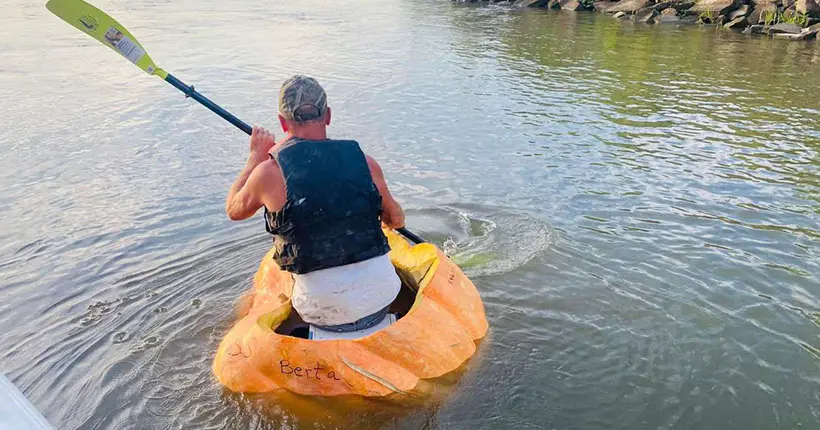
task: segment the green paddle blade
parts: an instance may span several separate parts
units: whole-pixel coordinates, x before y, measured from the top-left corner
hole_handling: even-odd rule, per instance
[[[165,71],[157,67],[144,48],[126,28],[109,15],[83,0],[49,0],[46,5],[47,9],[66,22],[79,29],[113,50],[150,75],[156,75],[164,79],[168,75]]]

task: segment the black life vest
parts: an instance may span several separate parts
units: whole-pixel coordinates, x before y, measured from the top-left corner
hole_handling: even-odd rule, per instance
[[[274,259],[283,270],[299,274],[355,263],[386,254],[390,249],[381,227],[382,199],[372,179],[365,156],[355,140],[310,140],[292,137],[271,155],[279,165],[285,180],[287,199],[283,208],[275,213],[265,209],[266,230],[274,236]]]

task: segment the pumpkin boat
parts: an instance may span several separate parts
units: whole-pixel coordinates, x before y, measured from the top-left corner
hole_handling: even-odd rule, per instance
[[[432,244],[424,243],[412,246],[394,231],[385,230],[391,249],[389,256],[402,282],[401,292],[388,310],[399,318],[393,323],[366,336],[354,339],[309,340],[304,335],[307,330],[292,310],[291,299],[294,281],[290,273],[280,270],[272,258],[272,251],[267,254],[255,275],[252,302],[248,311],[227,334],[218,348],[212,370],[219,382],[232,391],[244,393],[269,393],[283,391],[304,395],[321,396],[354,395],[376,397],[413,392],[423,381],[442,377],[457,370],[475,353],[478,341],[485,336],[488,326],[481,298],[474,285],[454,263]]]

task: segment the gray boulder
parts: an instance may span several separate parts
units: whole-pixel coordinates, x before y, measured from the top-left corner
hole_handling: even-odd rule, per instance
[[[584,9],[583,5],[578,1],[576,0],[560,0],[560,6],[561,10],[576,11]]]
[[[816,38],[820,29],[813,31],[809,30],[809,28],[805,28],[804,31],[799,34],[795,35],[794,34],[788,35],[791,40],[807,40]],[[778,34],[774,37],[785,36],[785,34]]]
[[[787,23],[779,23],[770,27],[767,33],[771,35],[780,34],[800,34],[804,29],[798,25]]]
[[[775,33],[777,34],[772,34],[772,37],[781,39],[794,40],[801,40],[801,35],[799,34],[783,33]]]
[[[781,16],[780,22],[795,22],[790,20],[798,17],[798,15],[794,6],[792,6],[782,11]],[[799,25],[803,26],[802,22]]]
[[[742,5],[737,9],[728,14],[727,17],[728,19],[733,21],[740,17],[745,17],[749,15],[752,11],[750,7],[747,5]]]
[[[804,40],[818,38],[820,38],[820,23],[818,23],[805,28],[800,35],[804,35]]]
[[[615,2],[609,1],[598,1],[593,3],[593,8],[595,11],[602,12],[607,12],[609,8],[616,4]]]
[[[608,8],[607,12],[617,12],[634,13],[639,10],[645,8],[649,2],[649,0],[622,0],[617,3],[609,8]]]
[[[641,23],[652,24],[655,22],[655,18],[660,14],[654,9],[647,8],[641,10],[636,13],[635,17],[635,21]]]
[[[767,27],[763,25],[750,25],[750,26],[746,28],[743,32],[745,34],[765,34],[767,30]]]
[[[671,3],[664,1],[657,0],[659,1],[655,3],[649,5],[646,7],[660,11],[669,7]]]
[[[648,6],[660,11],[670,8],[677,10],[679,14],[681,14],[690,8],[694,6],[697,0],[657,0],[656,5]]]
[[[744,28],[748,25],[748,21],[746,17],[744,16],[740,16],[730,21],[723,26],[724,28],[735,29],[740,28]]]
[[[773,4],[763,4],[755,7],[752,12],[747,18],[751,25],[765,24],[765,20],[767,16],[775,18],[778,11],[777,7]],[[773,24],[773,22],[769,24]]]
[[[549,0],[547,4],[547,8],[553,10],[558,10],[561,8],[560,1],[561,0]]]
[[[817,0],[797,0],[794,5],[797,12],[802,14],[806,14],[811,17],[820,18],[820,5]]]
[[[696,0],[682,0],[678,2],[671,6],[678,10],[679,14],[681,14],[687,11],[693,7],[697,2]]]
[[[681,22],[681,18],[677,16],[673,15],[667,15],[661,14],[655,18],[655,23],[658,24],[676,24]]]
[[[624,18],[628,15],[624,12],[618,12],[613,15],[613,18],[618,19]]]
[[[542,7],[546,5],[548,1],[549,0],[518,0],[515,2],[515,6],[524,7]]]
[[[715,15],[713,16],[725,15],[735,9],[735,0],[701,0],[694,5],[689,11],[691,13],[696,15],[704,13],[709,13]]]

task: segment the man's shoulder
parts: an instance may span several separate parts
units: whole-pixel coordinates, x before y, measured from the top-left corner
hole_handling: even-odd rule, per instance
[[[277,207],[272,203],[278,200],[282,189],[284,189],[284,178],[278,165],[273,159],[269,159],[256,166],[249,180],[251,191],[255,194],[270,208]]]
[[[265,180],[276,180],[281,178],[280,168],[277,162],[272,158],[270,158],[257,165],[254,169],[253,175]]]

